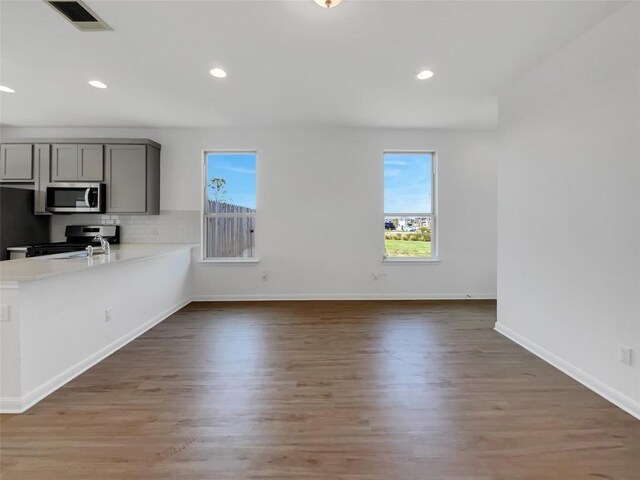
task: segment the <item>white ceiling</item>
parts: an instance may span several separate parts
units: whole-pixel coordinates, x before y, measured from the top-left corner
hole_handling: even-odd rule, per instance
[[[458,2],[345,0],[335,9],[323,10],[311,0],[285,1],[85,1],[89,6],[113,28],[112,32],[82,33],[41,0],[0,1],[0,84],[15,88],[16,94],[0,94],[0,121],[7,126],[133,126],[303,126],[471,128],[496,126],[498,90],[621,6],[625,2],[599,1],[536,1]],[[229,72],[225,80],[214,79],[207,72],[217,65]],[[433,69],[435,77],[419,82],[414,76],[422,69]],[[97,90],[86,83],[95,78],[110,86],[105,90]]]

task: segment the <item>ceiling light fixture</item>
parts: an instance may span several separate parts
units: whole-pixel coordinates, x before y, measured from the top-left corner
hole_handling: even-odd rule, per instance
[[[15,93],[15,90],[9,87],[0,85],[0,91],[7,93]]]
[[[218,78],[223,78],[227,77],[227,73],[223,70],[220,68],[214,68],[210,70],[210,74],[215,77]]]
[[[320,6],[324,8],[329,9],[334,7],[340,4],[342,0],[314,0],[315,3]]]
[[[88,82],[90,85],[96,88],[102,89],[106,89],[107,87],[107,85],[97,80],[92,80]]]
[[[423,70],[425,71],[421,71],[417,76],[417,79],[423,80],[431,78],[434,74],[433,72],[428,70]]]

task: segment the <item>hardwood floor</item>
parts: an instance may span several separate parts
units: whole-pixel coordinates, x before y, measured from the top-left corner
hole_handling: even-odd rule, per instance
[[[492,330],[495,319],[494,302],[459,302],[300,302],[191,304],[23,414],[1,416],[1,479],[200,479],[229,480],[252,479],[304,480],[557,479],[640,480],[640,422]]]

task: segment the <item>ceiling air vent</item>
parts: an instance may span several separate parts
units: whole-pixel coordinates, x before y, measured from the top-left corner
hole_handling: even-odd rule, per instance
[[[81,31],[108,31],[112,29],[89,8],[81,1],[59,1],[43,0],[47,3],[67,19]]]

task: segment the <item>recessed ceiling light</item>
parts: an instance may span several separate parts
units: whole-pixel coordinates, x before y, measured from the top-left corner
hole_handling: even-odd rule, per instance
[[[218,78],[225,78],[227,75],[227,73],[223,70],[220,68],[214,68],[210,70],[210,74],[215,77]]]
[[[314,0],[316,4],[317,4],[322,7],[327,9],[332,8],[336,6],[341,3],[342,0]]]
[[[107,87],[107,85],[97,80],[92,80],[88,82],[90,85],[96,88],[102,89],[106,89]]]
[[[417,76],[417,79],[423,80],[431,78],[434,74],[433,72],[428,70],[423,70],[425,71],[421,71]]]
[[[0,85],[0,91],[7,93],[15,93],[15,90],[9,87]]]

